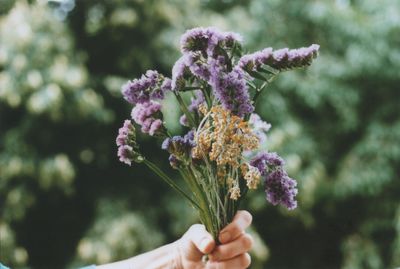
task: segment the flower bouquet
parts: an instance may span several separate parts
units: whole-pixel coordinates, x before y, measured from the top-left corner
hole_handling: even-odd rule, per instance
[[[215,28],[196,28],[187,31],[181,38],[181,49],[182,55],[173,66],[171,79],[153,70],[149,70],[140,78],[129,81],[121,88],[124,99],[133,105],[131,117],[136,124],[140,126],[142,132],[163,140],[161,148],[169,153],[169,161],[172,168],[178,170],[186,186],[184,189],[141,153],[136,139],[135,128],[130,119],[125,121],[116,139],[119,160],[131,166],[132,162],[144,163],[174,189],[187,199],[192,206],[197,209],[201,221],[216,240],[220,230],[230,222],[237,211],[241,201],[249,191],[257,188],[263,180],[267,200],[274,205],[282,204],[290,210],[296,208],[297,204],[295,197],[297,193],[296,182],[285,172],[283,159],[273,152],[260,151],[259,146],[265,139],[265,133],[272,127],[265,122],[254,112],[259,96],[280,72],[309,66],[317,56],[319,46],[314,44],[308,47],[296,49],[278,49],[266,48],[251,54],[242,55],[242,39],[240,35],[230,32],[222,32]],[[160,101],[168,94],[174,94],[182,113],[180,122],[189,131],[183,136],[171,136],[164,124]],[[191,103],[185,101],[184,95],[191,95]]]

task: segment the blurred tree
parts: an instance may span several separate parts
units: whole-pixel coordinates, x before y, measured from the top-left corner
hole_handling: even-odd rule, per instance
[[[0,68],[0,260],[9,265],[56,268],[68,263],[72,266],[103,262],[135,254],[176,238],[196,219],[191,210],[149,171],[139,166],[129,169],[117,163],[114,144],[115,134],[120,124],[129,114],[129,106],[120,98],[119,87],[127,80],[138,76],[147,69],[157,69],[169,76],[171,66],[178,56],[179,37],[187,28],[210,25],[244,34],[246,48],[252,51],[271,46],[275,48],[305,46],[313,42],[321,44],[321,55],[311,69],[281,75],[267,90],[260,101],[259,113],[273,125],[267,147],[286,156],[289,173],[299,180],[299,208],[292,212],[267,205],[262,191],[248,197],[248,205],[254,214],[254,227],[262,239],[255,252],[255,268],[383,268],[400,266],[400,182],[400,110],[399,76],[400,54],[400,7],[396,0],[371,1],[258,0],[219,1],[191,0],[147,1],[133,0],[103,1],[68,1],[76,5],[63,23],[53,2],[50,9],[46,2],[7,1],[0,13]],[[167,167],[166,156],[158,154],[159,147],[145,137],[140,138],[146,154],[161,166]],[[177,121],[179,114],[168,108],[167,121],[176,133],[180,131]],[[126,235],[126,244],[117,246],[115,240]],[[155,236],[148,242],[144,240],[149,233]],[[166,106],[173,108],[174,104],[167,100]]]
[[[75,53],[70,34],[63,23],[57,21],[43,4],[30,5],[24,1],[18,1],[6,16],[0,18],[0,201],[0,216],[1,244],[0,259],[6,264],[17,267],[25,265],[29,259],[31,264],[39,264],[55,265],[65,262],[67,256],[56,249],[63,245],[62,249],[74,248],[74,242],[57,235],[60,233],[79,238],[79,228],[90,219],[90,215],[85,214],[85,208],[77,208],[75,185],[80,172],[79,167],[91,163],[100,162],[98,140],[94,134],[113,119],[114,113],[104,107],[103,97],[88,87],[88,74],[82,60],[82,55]],[[79,221],[68,214],[71,209],[76,214],[84,215]],[[71,229],[62,231],[65,225],[69,225]],[[36,247],[39,241],[44,247]]]

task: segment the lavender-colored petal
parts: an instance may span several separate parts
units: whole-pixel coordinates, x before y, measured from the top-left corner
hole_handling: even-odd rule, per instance
[[[297,202],[295,199],[296,194],[297,196],[297,192],[296,185],[297,185],[296,181],[292,179],[287,175],[285,171],[280,168],[268,174],[265,180],[265,187],[266,197],[268,201],[274,205],[282,204],[291,210],[297,207]]]

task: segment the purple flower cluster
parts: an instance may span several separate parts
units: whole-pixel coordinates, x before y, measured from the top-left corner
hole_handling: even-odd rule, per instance
[[[191,75],[189,67],[187,63],[187,55],[184,55],[176,61],[172,69],[172,77],[171,88],[176,91],[177,91],[185,87],[185,79]]]
[[[140,162],[143,161],[143,157],[138,153],[138,145],[136,144],[136,140],[135,129],[130,120],[125,120],[123,126],[119,130],[118,135],[116,139],[116,143],[118,147],[118,156],[120,161],[129,165],[131,165],[132,161]]]
[[[200,51],[203,55],[207,55],[213,57],[216,51],[217,46],[224,48],[232,47],[235,42],[240,43],[242,42],[242,38],[239,34],[231,32],[222,32],[217,29],[213,27],[203,28],[202,27],[189,30],[181,37],[181,47],[182,53],[186,53],[192,51]]]
[[[194,146],[196,145],[194,139],[194,132],[195,131],[191,130],[184,136],[175,136],[171,138],[167,138],[163,141],[162,145],[162,149],[166,150],[171,154],[169,158],[170,163],[172,167],[176,168],[182,161],[189,160],[191,155],[191,151]]]
[[[297,186],[297,182],[289,177],[285,171],[280,167],[270,173],[269,173],[265,179],[265,187],[266,197],[268,201],[274,205],[282,204],[290,210],[297,208],[297,200],[296,202],[295,197],[298,191],[296,187]]]
[[[131,114],[132,118],[137,124],[141,125],[141,131],[148,134],[152,136],[162,131],[163,129],[163,123],[161,119],[160,120],[161,114],[161,104],[157,102],[153,101],[147,101],[149,102],[140,103],[135,106],[132,110]]]
[[[319,45],[313,44],[312,46],[289,50],[288,48],[281,49],[274,51],[270,48],[263,49],[264,50],[242,56],[238,64],[241,68],[247,71],[256,71],[263,65],[267,65],[278,70],[284,70],[303,67],[310,65],[317,56],[318,55]]]
[[[265,177],[265,187],[266,197],[268,201],[274,205],[281,204],[285,206],[289,209],[293,209],[297,207],[297,202],[295,199],[297,192],[296,185],[297,187],[297,182],[288,176],[286,172],[283,168],[284,163],[283,159],[273,152],[260,152],[256,157],[251,160],[250,165],[256,167],[260,172],[263,177]]]
[[[247,113],[251,113],[254,111],[254,107],[251,103],[248,86],[246,80],[246,75],[243,70],[236,66],[230,73],[226,73],[215,67],[210,80],[210,84],[213,89],[214,96],[220,101],[224,108],[229,110],[241,117]]]
[[[152,99],[163,99],[166,91],[171,90],[171,84],[168,79],[166,79],[156,71],[149,70],[139,79],[135,79],[126,83],[122,88],[122,93],[125,100],[134,105],[150,101]]]

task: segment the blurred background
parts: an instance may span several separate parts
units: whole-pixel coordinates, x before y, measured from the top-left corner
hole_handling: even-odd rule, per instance
[[[220,29],[242,33],[245,41],[244,47],[250,52],[271,46],[275,48],[308,46],[313,43],[321,44],[320,56],[309,69],[285,73],[279,76],[263,95],[257,109],[264,119],[272,124],[267,147],[285,157],[290,175],[299,181],[299,206],[294,212],[267,204],[262,189],[249,194],[244,205],[254,216],[252,231],[256,239],[252,268],[394,268],[400,266],[400,6],[399,0],[220,0],[117,0],[113,1],[75,0],[46,1],[0,0],[0,262],[15,268],[75,268],[89,264],[99,264],[126,258],[179,238],[190,225],[198,221],[192,209],[149,170],[140,165],[126,166],[119,162],[116,155],[115,137],[123,120],[129,117],[131,106],[121,98],[120,88],[123,83],[142,74],[148,69],[156,69],[169,76],[173,64],[179,56],[179,37],[188,28],[214,25]],[[139,136],[145,155],[178,179],[174,171],[168,167],[167,155],[154,140]],[[179,114],[172,99],[166,99],[166,120],[171,131],[177,134],[183,131],[178,123]]]

